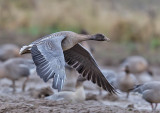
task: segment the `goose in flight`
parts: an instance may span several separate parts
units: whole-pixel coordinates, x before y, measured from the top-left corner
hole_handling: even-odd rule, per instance
[[[23,46],[20,51],[20,54],[31,53],[34,62],[36,66],[36,70],[39,76],[46,82],[50,79],[54,78],[53,79],[52,87],[55,89],[58,89],[58,91],[61,91],[64,81],[66,77],[65,70],[65,62],[69,65],[77,70],[82,76],[88,80],[90,80],[94,83],[106,90],[107,90],[111,93],[115,93],[115,90],[110,84],[104,76],[100,70],[96,62],[90,53],[86,49],[82,47],[79,43],[80,42],[88,40],[105,41],[109,41],[110,39],[106,37],[102,34],[88,35],[79,34],[69,31],[62,31],[60,32],[54,33],[41,38],[33,42],[29,45],[27,46]]]

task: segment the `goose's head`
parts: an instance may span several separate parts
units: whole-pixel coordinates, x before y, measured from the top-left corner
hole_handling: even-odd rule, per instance
[[[109,41],[111,40],[104,35],[102,34],[96,34],[92,36],[92,39],[98,41]]]
[[[154,74],[152,70],[148,69],[147,71],[150,76],[154,76]]]
[[[126,64],[124,71],[126,74],[129,74],[130,72],[129,66],[127,65]]]

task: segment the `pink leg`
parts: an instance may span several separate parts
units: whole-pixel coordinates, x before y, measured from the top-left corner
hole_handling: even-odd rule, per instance
[[[158,103],[155,103],[155,107],[154,110],[156,110]]]
[[[149,103],[151,104],[152,111],[154,111],[154,108],[153,103]]]
[[[103,88],[99,87],[99,95],[102,96],[102,89]]]
[[[15,88],[15,80],[12,80],[12,86],[13,90],[12,93],[15,93],[16,89]]]
[[[127,92],[126,98],[130,97],[129,96],[129,92]]]
[[[26,84],[29,79],[29,77],[27,77],[22,86],[22,90],[24,93],[26,85]]]

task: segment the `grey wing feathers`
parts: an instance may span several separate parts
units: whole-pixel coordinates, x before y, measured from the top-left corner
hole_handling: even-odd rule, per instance
[[[92,81],[93,83],[97,83],[99,87],[103,87],[103,89],[107,90],[111,93],[115,93],[115,89],[111,86],[102,73],[98,67],[98,66],[93,58],[90,53],[79,44],[76,44],[75,46],[68,50],[64,51],[64,54],[66,62],[71,66],[77,70],[80,74],[87,79]]]
[[[135,86],[134,87],[132,91],[132,92],[136,92],[141,93],[143,92],[142,88],[144,84],[140,84]]]
[[[63,53],[63,51],[61,47],[61,42],[56,40],[48,39],[42,43],[38,45],[33,45],[31,51],[32,57],[34,62],[36,66],[36,70],[39,76],[46,82],[50,79],[53,78],[53,82],[52,86],[54,89],[58,89],[59,92],[62,88],[64,81],[65,77],[66,77],[65,73],[65,69],[64,67],[65,63]]]

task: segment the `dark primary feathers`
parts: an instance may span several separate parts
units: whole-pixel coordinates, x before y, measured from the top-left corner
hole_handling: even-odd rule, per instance
[[[107,90],[111,93],[114,93],[115,91],[113,87],[109,84],[107,80],[102,73],[98,67],[98,66],[93,58],[90,53],[79,44],[76,44],[75,46],[68,50],[64,51],[64,54],[66,62],[71,66],[77,70],[80,74],[87,79],[92,81],[93,83],[97,83],[99,87],[101,87],[106,90]]]
[[[103,74],[110,84],[116,89],[118,89],[117,82],[117,73],[111,70],[103,70],[105,69],[101,70]]]

